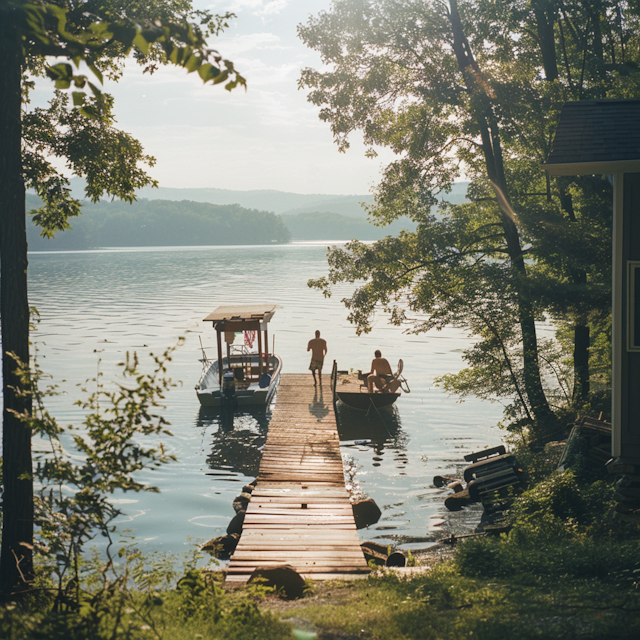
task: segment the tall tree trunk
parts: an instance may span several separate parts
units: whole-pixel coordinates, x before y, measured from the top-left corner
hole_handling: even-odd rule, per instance
[[[526,280],[527,276],[525,263],[518,230],[513,217],[513,210],[509,202],[507,184],[502,159],[502,154],[499,130],[493,114],[486,84],[466,38],[458,11],[456,0],[450,0],[450,19],[453,36],[453,48],[471,100],[472,108],[481,136],[487,174],[496,191],[501,217],[502,224],[517,291],[519,321],[523,342],[522,349],[525,391],[533,414],[538,424],[534,437],[543,437],[553,423],[554,418],[543,389],[538,356],[537,336],[533,308],[527,290]]]
[[[0,592],[4,595],[27,588],[33,577],[32,553],[33,533],[33,492],[30,430],[13,412],[31,411],[31,398],[20,393],[25,390],[16,373],[16,361],[7,354],[13,353],[24,363],[29,364],[29,313],[27,295],[27,249],[25,215],[25,192],[21,160],[21,92],[22,48],[14,24],[14,11],[9,8],[9,0],[0,0],[0,59],[2,63],[0,74],[0,306],[2,341],[2,364],[4,401],[3,414],[3,525],[0,555]]]
[[[559,77],[555,44],[554,28],[555,20],[555,7],[553,3],[548,0],[533,0],[532,5],[536,21],[537,30],[545,73],[545,77],[547,81],[555,81]]]
[[[536,20],[546,80],[551,81],[558,79],[558,69],[553,26],[555,19],[552,12],[556,11],[547,0],[534,0],[532,4]],[[573,398],[574,402],[585,399],[589,392],[589,327],[583,322],[578,322],[574,327],[574,381]],[[571,222],[577,222],[571,195],[567,188],[569,180],[564,177],[556,179],[560,195],[560,206]],[[586,273],[581,269],[570,269],[570,276],[574,284],[586,284]],[[571,86],[571,79],[569,75],[567,79]]]
[[[604,12],[601,0],[587,0],[584,4],[591,21],[593,40],[591,49],[596,61],[596,69],[602,84],[599,91],[599,97],[605,98],[606,94],[606,86],[607,78],[605,68],[604,52],[602,42],[601,18]]]
[[[590,330],[583,317],[574,326],[574,378],[573,401],[585,400],[590,390],[589,379],[590,379],[589,362]],[[569,179],[565,177],[558,177],[557,182],[559,191],[561,207],[571,222],[577,222],[573,205],[572,197],[567,187]],[[587,273],[582,269],[569,268],[569,274],[572,282],[577,285],[587,285]]]

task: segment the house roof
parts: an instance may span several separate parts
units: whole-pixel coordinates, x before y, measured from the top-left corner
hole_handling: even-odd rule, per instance
[[[258,321],[268,322],[280,306],[275,304],[255,304],[251,305],[237,305],[219,306],[203,320],[216,322],[227,321],[239,322],[244,321]]]
[[[606,174],[636,172],[640,171],[640,99],[628,99],[624,100],[610,100],[567,102],[561,111],[555,137],[547,163],[542,165],[551,175]]]

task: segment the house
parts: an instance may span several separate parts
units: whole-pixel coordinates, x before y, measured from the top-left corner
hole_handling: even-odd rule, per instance
[[[609,463],[610,470],[632,476],[640,476],[640,99],[567,102],[561,112],[551,153],[544,167],[550,175],[570,175],[599,174],[612,176],[613,185],[612,354],[612,455],[615,459]]]

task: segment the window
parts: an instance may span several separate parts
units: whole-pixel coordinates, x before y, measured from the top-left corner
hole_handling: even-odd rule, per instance
[[[640,261],[628,261],[628,279],[627,302],[628,315],[627,332],[627,351],[640,351]]]

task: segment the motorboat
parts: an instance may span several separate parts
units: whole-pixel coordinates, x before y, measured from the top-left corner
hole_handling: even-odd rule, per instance
[[[272,304],[220,306],[205,318],[203,322],[211,322],[216,332],[217,344],[217,359],[209,359],[203,348],[201,361],[203,366],[201,377],[196,385],[196,393],[201,405],[206,407],[235,408],[241,406],[263,407],[269,405],[275,394],[279,382],[282,366],[281,358],[274,353],[269,353],[268,344],[268,324],[279,306]]]
[[[410,390],[406,379],[402,376],[403,366],[403,361],[399,360],[397,371],[387,383],[383,390],[376,390],[369,392],[365,375],[360,372],[338,370],[338,363],[334,360],[331,378],[331,386],[335,399],[350,408],[368,412],[373,409],[377,410],[382,408],[391,407],[401,395],[400,390],[409,394]]]

